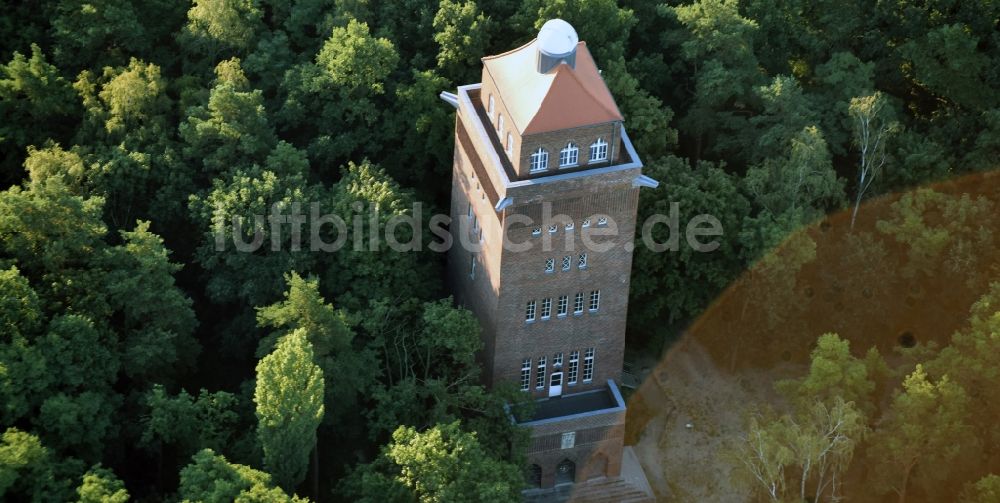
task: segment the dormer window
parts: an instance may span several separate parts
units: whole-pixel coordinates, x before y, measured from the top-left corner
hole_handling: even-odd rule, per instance
[[[508,157],[512,156],[513,146],[513,138],[511,133],[508,133],[506,139],[506,152],[508,155]]]
[[[539,148],[531,155],[530,168],[530,172],[534,173],[547,170],[548,166],[548,153],[544,148]]]
[[[497,126],[497,130],[498,136],[502,136],[504,128],[504,119],[502,114],[499,114],[498,119]]]
[[[491,119],[494,115],[495,107],[495,102],[494,98],[492,94],[490,94],[488,100],[488,114]]]
[[[579,148],[572,142],[565,145],[567,146],[560,151],[560,168],[576,166],[578,164]]]
[[[590,157],[589,161],[590,163],[606,161],[608,157],[608,143],[602,139],[604,138],[598,138],[590,147]]]

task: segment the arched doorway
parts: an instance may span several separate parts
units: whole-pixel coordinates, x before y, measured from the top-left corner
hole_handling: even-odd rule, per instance
[[[565,459],[557,465],[556,471],[555,482],[557,484],[571,483],[575,482],[575,463],[569,459]]]
[[[594,456],[588,464],[588,479],[600,478],[606,476],[608,465],[608,457],[602,453]]]
[[[540,488],[542,479],[542,469],[539,465],[535,464],[531,464],[528,470],[528,480],[530,487],[535,488]]]

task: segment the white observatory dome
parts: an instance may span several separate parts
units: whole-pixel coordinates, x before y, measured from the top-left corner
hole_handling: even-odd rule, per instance
[[[539,32],[537,37],[538,43],[538,49],[547,56],[555,57],[566,56],[574,52],[579,40],[577,33],[573,27],[567,22],[561,19],[551,19],[544,24]]]

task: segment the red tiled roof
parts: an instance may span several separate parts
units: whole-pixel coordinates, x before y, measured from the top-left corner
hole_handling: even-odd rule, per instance
[[[594,61],[584,42],[578,42],[576,50],[575,69],[564,63],[558,65],[547,73],[538,73],[537,68],[536,54],[537,39],[523,46],[502,54],[483,58],[484,65],[496,84],[498,92],[511,117],[514,126],[521,135],[525,135],[622,120],[623,118]]]

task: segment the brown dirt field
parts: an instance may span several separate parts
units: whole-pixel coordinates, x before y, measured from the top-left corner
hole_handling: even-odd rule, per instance
[[[856,357],[875,346],[889,361],[900,361],[897,355],[902,340],[946,345],[953,333],[965,326],[970,306],[983,294],[990,281],[1000,281],[1000,246],[975,248],[969,268],[956,271],[942,255],[934,262],[936,269],[909,274],[910,250],[876,228],[876,221],[889,219],[902,193],[871,200],[861,208],[855,229],[850,229],[850,211],[843,211],[799,232],[815,242],[815,259],[807,262],[790,282],[757,265],[736,281],[688,328],[681,340],[670,349],[630,400],[626,439],[634,444],[650,481],[662,501],[747,501],[730,476],[730,463],[721,458],[721,445],[741,434],[745,407],[750,404],[781,405],[772,385],[775,380],[803,374],[818,335],[833,331],[849,341]],[[985,196],[1000,210],[1000,171],[973,175],[930,186],[937,192],[953,195]],[[774,251],[774,264],[793,260],[797,251],[794,236]],[[953,229],[934,208],[920,216],[928,222],[954,233],[969,232],[969,226]],[[994,214],[973,231],[993,233],[993,243],[1000,245],[1000,219]],[[875,246],[858,246],[857,235],[868,235]],[[911,494],[908,502],[922,501],[919,494]]]

